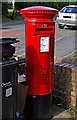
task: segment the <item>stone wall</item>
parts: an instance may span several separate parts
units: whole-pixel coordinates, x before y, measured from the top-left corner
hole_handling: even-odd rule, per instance
[[[55,63],[54,66],[54,84],[53,97],[57,99],[56,100],[58,99],[64,102],[70,103],[71,101],[72,105],[76,107],[77,103],[77,66],[69,64],[63,63]]]

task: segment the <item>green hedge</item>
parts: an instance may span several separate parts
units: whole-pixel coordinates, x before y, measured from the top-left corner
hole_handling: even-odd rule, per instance
[[[7,16],[8,12],[8,3],[6,2],[2,2],[2,15],[3,15]]]

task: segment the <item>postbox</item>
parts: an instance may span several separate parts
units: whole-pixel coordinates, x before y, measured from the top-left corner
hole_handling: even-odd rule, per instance
[[[53,18],[58,12],[58,10],[49,7],[39,6],[31,7],[30,7],[20,10],[20,14],[25,17],[25,44],[26,62],[26,85],[28,85],[28,92],[25,104],[24,113],[25,117],[30,119],[35,118],[35,119],[40,118],[47,118],[47,119],[51,117],[51,100],[52,100],[51,96],[53,88],[53,81],[54,63],[54,47],[55,29],[55,21],[54,23]]]

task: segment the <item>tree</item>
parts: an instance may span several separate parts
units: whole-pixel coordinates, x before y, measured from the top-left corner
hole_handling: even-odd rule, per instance
[[[16,2],[15,4],[16,8],[20,10],[21,9],[32,6],[40,6],[38,5],[42,6],[46,6],[58,9],[59,10],[68,5],[69,5],[69,2]],[[70,2],[70,4],[77,4],[77,2]]]
[[[5,15],[5,17],[8,13],[8,3],[6,2],[2,2],[2,15]]]

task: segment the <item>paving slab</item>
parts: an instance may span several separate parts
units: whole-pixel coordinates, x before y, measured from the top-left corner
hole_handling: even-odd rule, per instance
[[[66,110],[61,107],[58,106],[54,104],[52,104],[52,111],[53,119],[50,119],[53,120],[55,119],[56,120],[58,119],[59,120],[61,119],[64,120],[71,120],[69,119],[74,120],[72,119],[76,120],[77,120],[77,118],[75,118]]]

